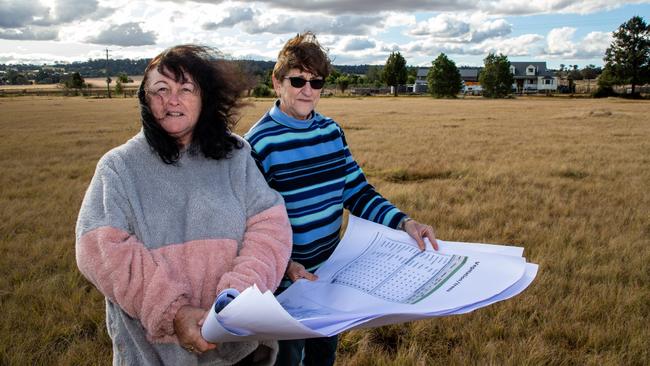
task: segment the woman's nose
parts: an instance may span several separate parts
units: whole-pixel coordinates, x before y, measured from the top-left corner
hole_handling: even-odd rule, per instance
[[[174,104],[174,105],[178,104],[180,100],[179,93],[180,92],[171,92],[167,101],[170,104]]]
[[[305,95],[310,96],[313,94],[314,90],[311,86],[311,84],[310,83],[306,83],[302,89],[301,92]]]

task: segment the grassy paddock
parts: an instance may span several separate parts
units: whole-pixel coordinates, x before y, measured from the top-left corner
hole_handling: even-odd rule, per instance
[[[480,99],[439,101],[426,98],[329,98],[322,101],[319,110],[341,122],[354,155],[373,184],[394,203],[419,220],[435,225],[438,237],[449,240],[513,244],[524,246],[527,259],[540,265],[539,275],[530,288],[517,297],[468,314],[343,333],[339,348],[338,364],[353,365],[578,364],[649,365],[648,353],[650,300],[650,127],[648,102],[619,100],[573,100],[554,98],[524,98],[494,101]],[[0,98],[0,188],[0,365],[54,364],[67,365],[110,363],[111,351],[105,328],[103,297],[77,273],[74,257],[74,225],[81,200],[100,155],[132,136],[139,129],[136,99],[26,98]],[[242,133],[266,110],[271,100],[256,100],[244,111],[237,131]]]

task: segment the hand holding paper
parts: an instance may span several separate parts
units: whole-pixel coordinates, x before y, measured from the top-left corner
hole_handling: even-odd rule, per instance
[[[218,312],[211,311],[202,329],[203,338],[213,342],[236,341],[251,339],[298,339],[329,336],[354,328],[380,326],[431,317],[466,313],[519,294],[535,279],[538,265],[526,262],[522,256],[523,248],[497,245],[448,242],[437,239],[440,251],[421,251],[407,233],[391,229],[350,215],[346,233],[332,256],[315,274],[320,278],[316,281],[299,280],[276,298],[269,292],[262,294],[255,286],[248,288]]]

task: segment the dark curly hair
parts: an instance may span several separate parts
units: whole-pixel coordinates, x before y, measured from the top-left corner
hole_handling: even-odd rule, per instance
[[[201,153],[207,158],[218,159],[227,158],[233,149],[243,148],[243,142],[232,135],[232,130],[237,122],[236,113],[243,105],[241,98],[244,86],[232,64],[218,57],[218,53],[211,48],[195,45],[179,45],[167,49],[150,61],[146,68],[138,93],[143,130],[148,143],[166,164],[175,164],[180,157],[180,146],[176,138],[168,134],[155,119],[148,104],[146,87],[149,71],[156,70],[180,83],[185,82],[185,73],[191,76],[198,88],[201,98],[201,111],[194,129],[188,152],[194,155]]]

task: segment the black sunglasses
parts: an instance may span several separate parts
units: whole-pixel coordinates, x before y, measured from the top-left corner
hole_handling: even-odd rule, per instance
[[[285,79],[289,79],[290,81],[291,86],[295,88],[300,88],[304,87],[307,82],[309,82],[312,89],[321,89],[323,88],[325,84],[325,80],[323,79],[315,79],[307,80],[301,77],[295,76],[293,77],[285,77]]]

